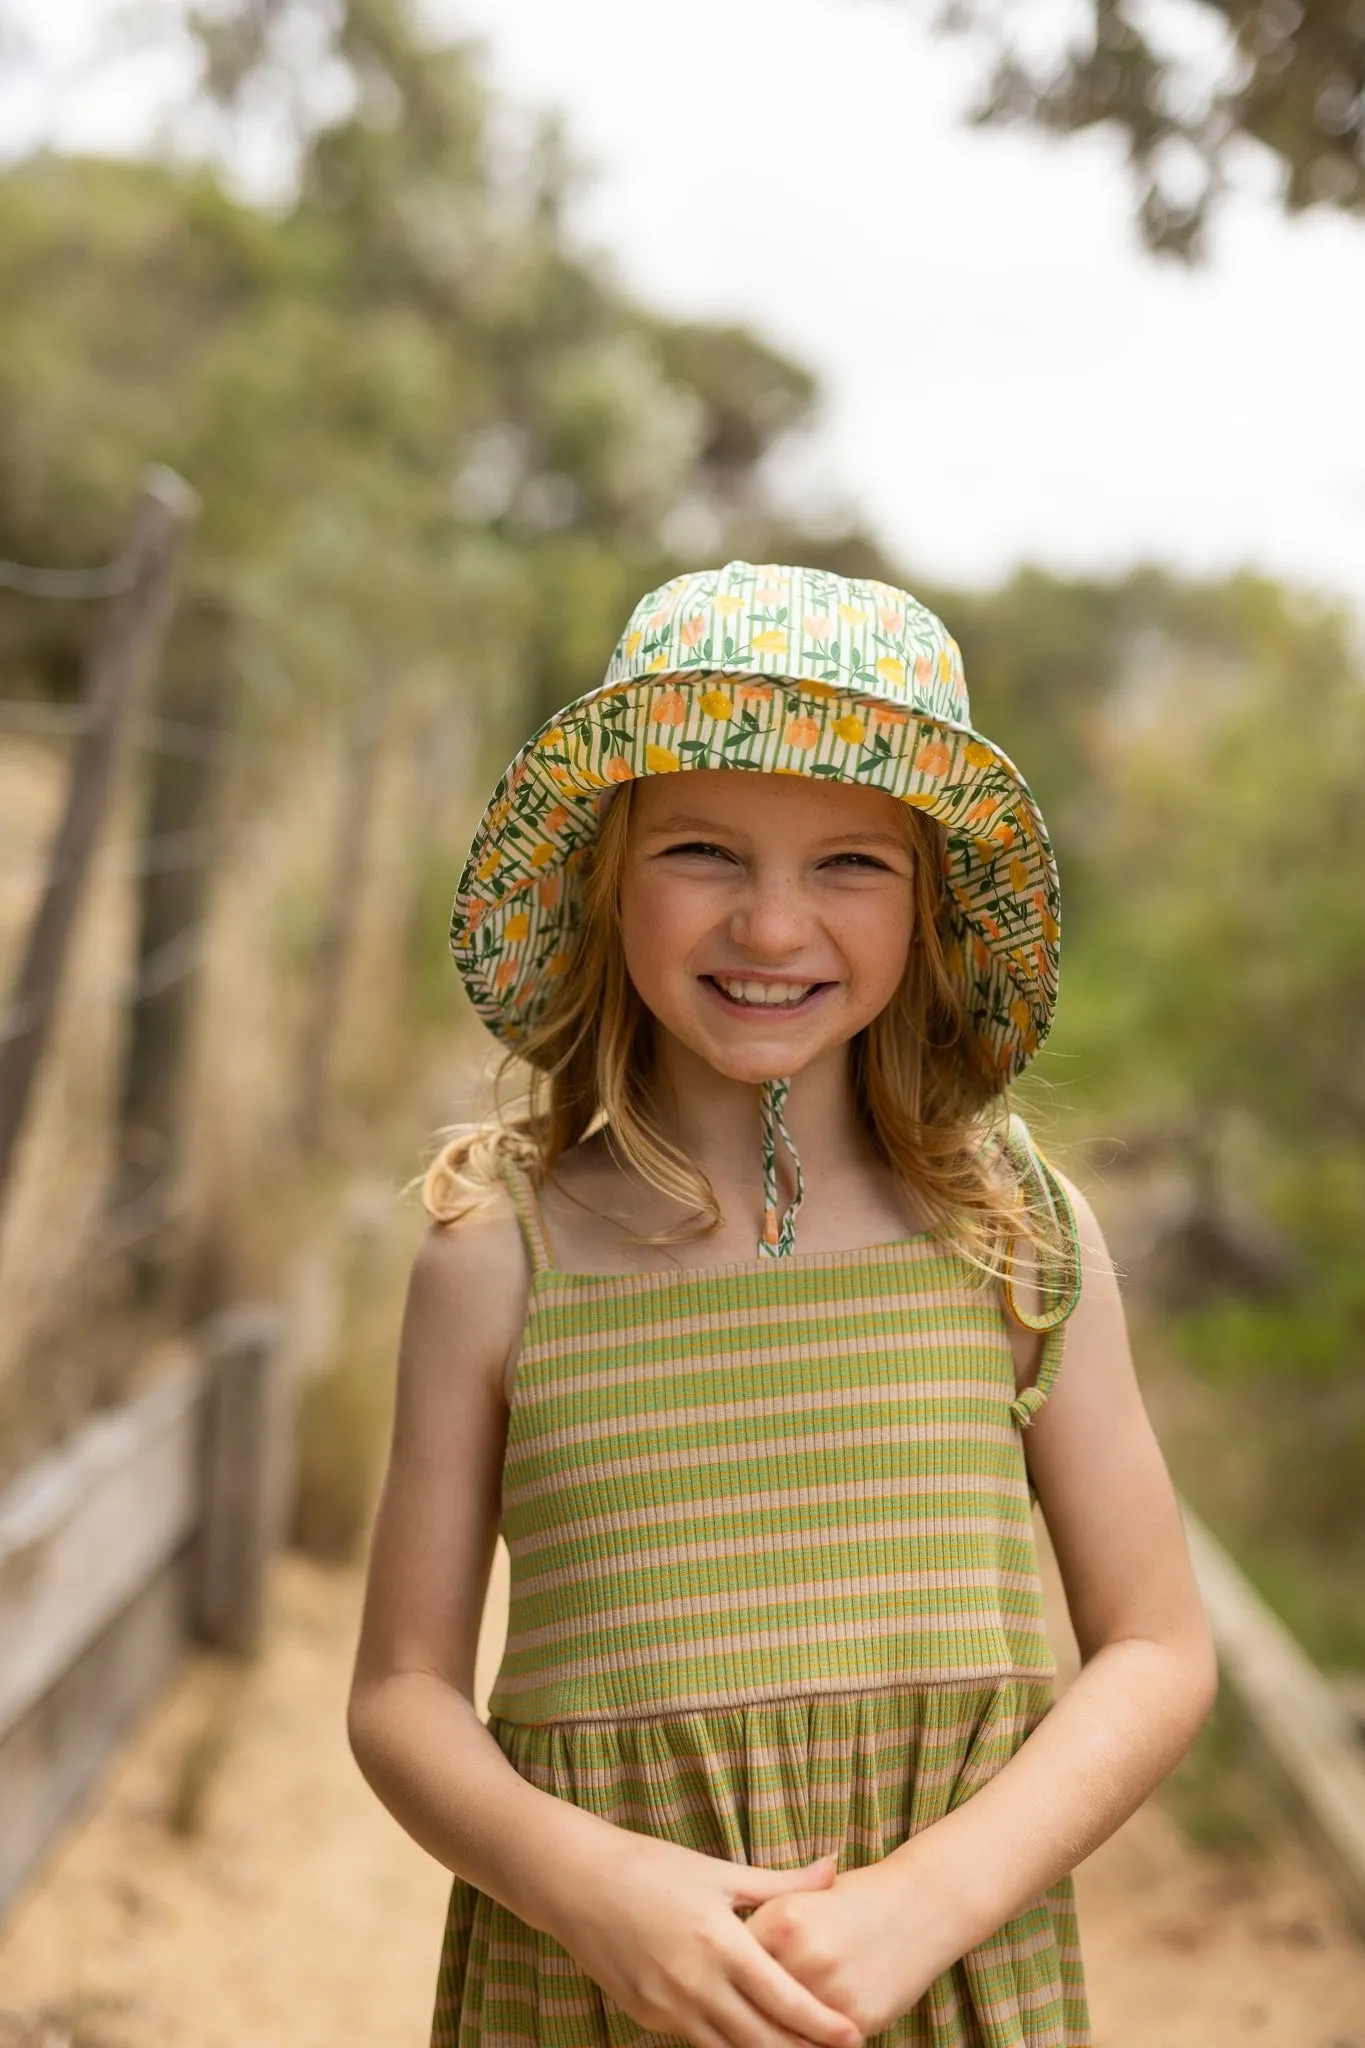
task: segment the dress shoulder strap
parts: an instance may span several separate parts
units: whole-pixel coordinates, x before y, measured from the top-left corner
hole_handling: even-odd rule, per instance
[[[554,1261],[543,1217],[530,1173],[520,1161],[508,1156],[504,1163],[505,1180],[523,1237],[534,1276],[554,1269]]]
[[[1060,1256],[1042,1263],[1037,1277],[1043,1305],[1038,1314],[1023,1310],[1014,1292],[1013,1243],[1007,1251],[1004,1290],[1011,1315],[1022,1327],[1044,1335],[1043,1353],[1035,1383],[1018,1395],[1011,1408],[1016,1420],[1026,1425],[1047,1399],[1061,1361],[1063,1327],[1080,1299],[1083,1281],[1082,1250],[1074,1208],[1062,1182],[1033,1139],[1024,1118],[1012,1112],[1005,1144],[1019,1172],[1024,1201],[1040,1209],[1056,1230],[1061,1242]]]

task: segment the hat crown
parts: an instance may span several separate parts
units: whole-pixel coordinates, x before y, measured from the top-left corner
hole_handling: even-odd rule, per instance
[[[690,572],[676,577],[640,599],[613,653],[602,688],[609,689],[656,674],[717,673],[770,674],[831,691],[898,703],[950,724],[967,726],[971,716],[959,645],[936,615],[905,591],[881,582],[806,567],[731,561],[719,569]]]

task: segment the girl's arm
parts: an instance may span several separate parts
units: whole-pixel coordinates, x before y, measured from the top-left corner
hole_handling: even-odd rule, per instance
[[[775,1902],[753,1920],[766,1946],[810,1985],[848,2010],[869,2033],[910,2008],[934,1977],[1024,1909],[1114,1832],[1172,1770],[1207,1719],[1218,1687],[1214,1649],[1189,1558],[1175,1494],[1136,1381],[1116,1279],[1092,1208],[1068,1180],[1084,1247],[1083,1292],[1068,1324],[1063,1362],[1047,1400],[1025,1432],[1027,1460],[1059,1565],[1082,1660],[1080,1674],[1003,1768],[959,1806],[872,1867],[843,1875],[830,1895]]]
[[[473,1704],[475,1655],[497,1533],[507,1418],[506,1375],[520,1344],[529,1288],[526,1259],[509,1201],[498,1195],[481,1215],[429,1230],[414,1261],[403,1322],[390,1459],[376,1522],[347,1722],[353,1751],[368,1782],[407,1831],[434,1857],[530,1925],[553,1935],[631,2016],[647,2027],[683,2034],[701,2048],[861,2048],[860,2030],[798,1982],[767,1953],[734,1910],[799,1888],[813,1893],[834,1880],[833,1859],[791,1873],[750,1869],[625,1830],[532,1785],[514,1771]]]

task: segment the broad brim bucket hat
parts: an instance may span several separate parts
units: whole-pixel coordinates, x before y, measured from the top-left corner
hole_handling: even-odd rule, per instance
[[[947,830],[947,960],[965,1007],[971,1053],[987,1079],[1002,1089],[1034,1056],[1052,1024],[1058,981],[1061,892],[1044,820],[1020,773],[1000,747],[972,726],[960,650],[940,619],[906,592],[879,582],[809,568],[736,562],[678,576],[640,600],[617,646],[602,684],[560,711],[521,749],[498,784],[472,842],[451,917],[450,948],[476,1011],[499,1039],[516,1049],[570,958],[578,912],[575,875],[598,825],[603,792],[639,777],[704,769],[780,772],[874,787],[937,818]]]

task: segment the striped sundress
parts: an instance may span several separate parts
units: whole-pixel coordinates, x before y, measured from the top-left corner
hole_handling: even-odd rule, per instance
[[[574,1274],[555,1268],[529,1183],[515,1167],[509,1179],[534,1272],[507,1433],[501,1524],[511,1557],[510,1632],[489,1703],[488,1730],[528,1781],[618,1824],[736,1862],[787,1869],[836,1852],[841,1870],[876,1862],[987,1783],[1046,1714],[1054,1694],[1020,1428],[1045,1399],[1059,1367],[1069,1299],[1053,1291],[1037,1384],[1018,1396],[1004,1308],[964,1258],[929,1233],[856,1250],[616,1276]],[[431,2048],[630,2048],[663,2042],[622,2012],[557,1943],[457,1876],[441,1956]],[[878,2048],[1082,2048],[1091,2041],[1071,1878],[1066,1876],[936,1979],[912,2010],[874,2038]]]

